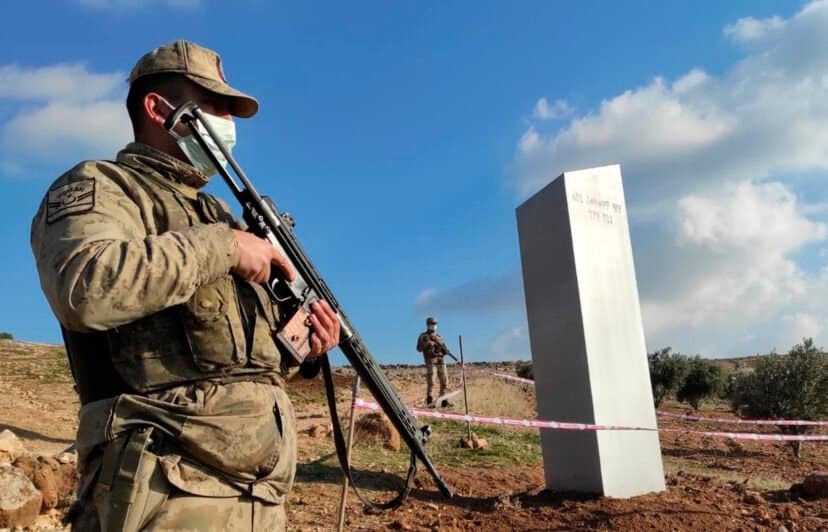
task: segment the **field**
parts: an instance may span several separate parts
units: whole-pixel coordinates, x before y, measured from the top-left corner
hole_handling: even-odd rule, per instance
[[[786,443],[724,440],[685,432],[661,434],[661,445],[668,488],[665,492],[621,500],[575,494],[550,493],[545,489],[538,431],[476,424],[470,428],[490,444],[484,449],[462,449],[457,442],[468,433],[466,423],[421,420],[435,429],[428,447],[436,467],[457,494],[452,500],[443,499],[421,467],[410,496],[400,510],[377,513],[366,512],[352,491],[348,493],[345,530],[410,530],[414,531],[493,530],[769,530],[828,530],[828,499],[804,500],[793,486],[815,471],[828,471],[828,443],[803,444],[802,459],[796,460]],[[61,348],[0,340],[0,428],[13,430],[33,452],[56,453],[71,444],[76,424],[77,403]],[[330,423],[320,380],[290,382],[298,420],[300,455],[296,483],[288,504],[290,530],[332,530],[337,521],[342,479],[331,438],[323,433]],[[533,388],[501,380],[486,371],[514,372],[511,364],[476,364],[469,368],[468,387],[470,412],[478,415],[531,418],[535,417]],[[360,440],[354,446],[356,480],[369,496],[386,500],[392,493],[389,488],[399,484],[408,461],[408,455]],[[423,368],[394,366],[385,370],[407,404],[421,406],[424,394]],[[693,430],[741,430],[735,426],[660,418],[660,427]],[[347,418],[352,376],[347,368],[336,369],[340,415]],[[708,417],[733,417],[723,405],[708,405],[701,412]],[[463,395],[454,397],[452,411],[463,411]],[[683,413],[687,410],[672,402],[664,409]],[[56,521],[54,514],[41,523],[43,528]],[[457,367],[451,367],[450,376],[457,383]]]

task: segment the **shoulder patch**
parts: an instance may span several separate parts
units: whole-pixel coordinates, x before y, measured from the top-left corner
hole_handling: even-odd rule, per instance
[[[95,182],[94,178],[87,178],[74,181],[65,185],[59,186],[49,190],[47,197],[47,203],[46,222],[50,224],[64,217],[72,215],[85,213],[93,209],[95,205]]]

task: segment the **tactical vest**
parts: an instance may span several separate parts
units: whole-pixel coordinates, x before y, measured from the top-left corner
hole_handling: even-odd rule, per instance
[[[64,339],[82,404],[126,392],[144,393],[190,382],[203,380],[251,378],[280,374],[281,356],[273,338],[278,324],[278,309],[261,286],[228,274],[213,283],[200,287],[188,302],[166,309],[125,325],[103,332],[79,333],[63,329]],[[122,164],[117,164],[117,170],[122,176],[125,170],[152,200],[153,212],[141,214],[152,217],[155,223],[145,225],[159,234],[186,229],[196,225],[220,222],[236,226],[231,214],[212,196],[198,192],[198,200],[192,200],[159,179],[142,175]]]

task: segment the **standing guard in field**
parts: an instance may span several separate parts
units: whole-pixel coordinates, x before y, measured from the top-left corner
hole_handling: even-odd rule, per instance
[[[427,407],[435,407],[433,393],[434,377],[435,369],[439,380],[439,393],[438,398],[445,394],[447,383],[447,373],[444,361],[444,355],[456,359],[454,355],[450,352],[441,336],[436,332],[437,320],[430,316],[426,320],[427,330],[421,333],[418,338],[416,348],[418,352],[423,352],[426,368],[427,395],[426,400]],[[453,406],[445,397],[441,402],[442,407]]]

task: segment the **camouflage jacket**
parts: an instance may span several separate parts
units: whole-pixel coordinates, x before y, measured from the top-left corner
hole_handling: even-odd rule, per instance
[[[118,154],[117,161],[87,161],[74,167],[52,184],[32,223],[32,245],[44,293],[62,326],[83,406],[77,439],[80,457],[91,456],[93,449],[137,425],[154,425],[168,435],[174,449],[165,458],[167,477],[172,483],[190,494],[224,496],[242,490],[274,503],[282,499],[292,483],[295,466],[295,439],[292,406],[281,388],[280,356],[273,339],[278,313],[260,287],[229,275],[239,256],[231,227],[240,227],[222,202],[197,190],[208,180],[191,166],[146,145],[131,144]],[[97,371],[108,364],[120,387],[101,390]]]
[[[441,360],[448,350],[442,337],[435,331],[429,331],[427,330],[420,334],[418,338],[416,347],[417,351],[422,352],[426,360],[435,359],[439,359]]]

